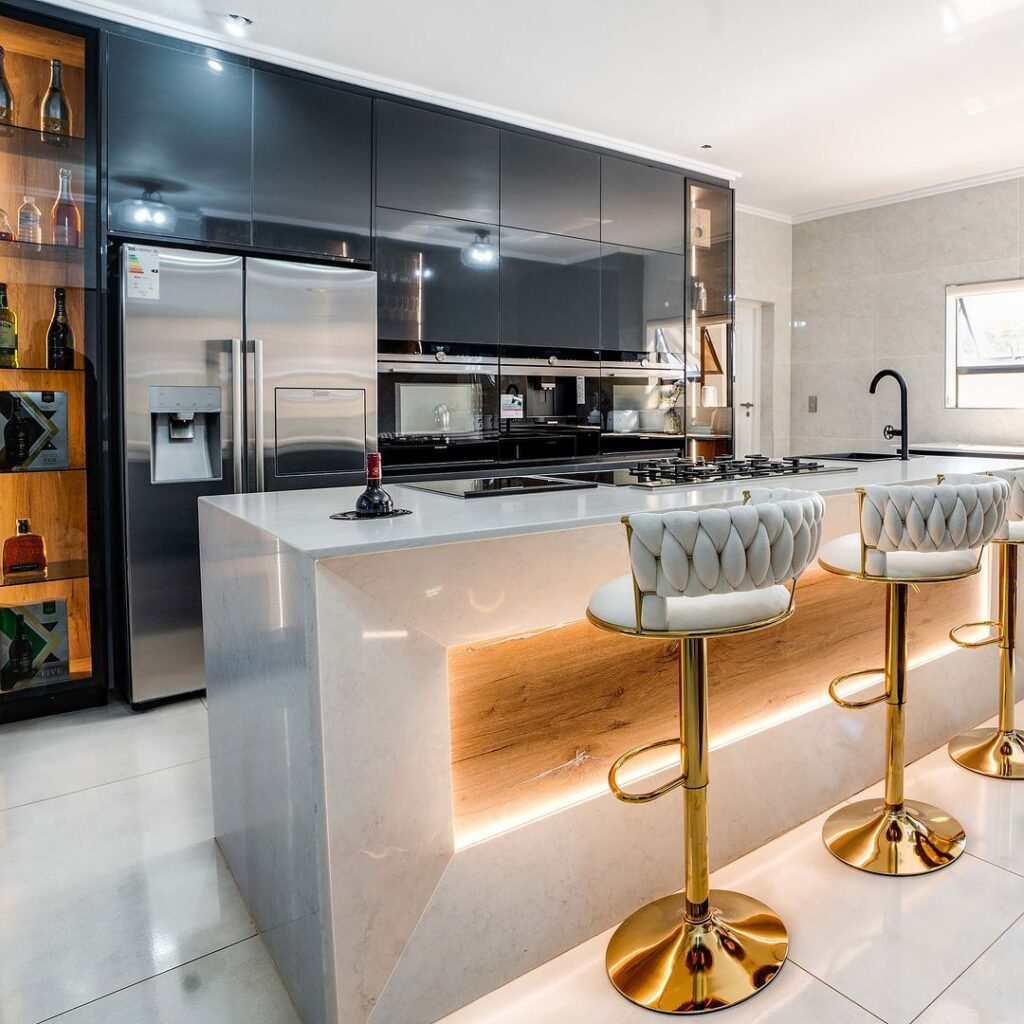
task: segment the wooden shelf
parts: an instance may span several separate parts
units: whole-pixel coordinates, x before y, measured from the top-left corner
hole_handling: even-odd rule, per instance
[[[88,562],[84,560],[67,560],[50,563],[45,574],[28,572],[12,573],[5,576],[0,575],[0,588],[13,587],[30,587],[57,581],[87,579],[89,575],[89,569]]]
[[[47,557],[51,562],[82,561],[88,559],[86,481],[86,471],[81,469],[42,472],[20,472],[0,474],[0,508],[4,517],[0,520],[0,543],[15,532],[17,518],[29,518],[33,532],[42,536],[46,545]]]

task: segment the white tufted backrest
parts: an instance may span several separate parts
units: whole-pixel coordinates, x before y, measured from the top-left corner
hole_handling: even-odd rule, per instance
[[[944,552],[979,548],[993,538],[1005,520],[1009,488],[1004,480],[977,477],[977,481],[928,485],[870,485],[863,488],[860,528],[865,547],[883,551]]]
[[[993,476],[1005,480],[1010,488],[1009,504],[1012,515],[1019,519],[1024,519],[1024,469],[993,470]]]
[[[824,503],[820,495],[803,492],[786,492],[794,496],[782,500],[722,508],[656,513],[641,513],[628,517],[632,530],[630,554],[634,577],[641,592],[662,597],[699,596],[756,590],[781,584],[797,578],[816,556],[821,537]]]

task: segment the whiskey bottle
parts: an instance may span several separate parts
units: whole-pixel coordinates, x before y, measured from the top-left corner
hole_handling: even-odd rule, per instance
[[[23,614],[15,614],[15,631],[9,646],[7,667],[11,684],[31,678],[34,673],[33,668],[33,654],[30,640],[26,634]]]
[[[72,110],[62,85],[62,62],[54,58],[51,62],[51,76],[49,86],[40,105],[40,131],[42,142],[62,146],[67,145],[68,137],[72,135]]]
[[[6,539],[3,546],[2,563],[2,572],[6,578],[9,574],[32,573],[45,573],[47,565],[46,559],[45,542],[40,535],[32,533],[29,520],[20,518],[16,522],[16,534]]]
[[[17,315],[8,305],[7,287],[6,283],[0,283],[0,368],[18,368],[18,324]]]
[[[14,96],[9,82],[6,76],[4,64],[5,52],[2,46],[0,46],[0,135],[7,137],[13,135],[10,126],[15,124],[15,105]]]
[[[66,292],[64,288],[54,288],[54,309],[47,333],[47,368],[61,370],[74,368],[74,335],[66,309]]]
[[[54,245],[78,247],[81,233],[81,215],[73,200],[70,189],[71,170],[61,167],[59,174],[59,191],[58,196],[51,210],[50,220],[52,241]]]
[[[367,456],[367,480],[365,489],[356,500],[355,511],[358,518],[368,518],[391,515],[393,511],[393,503],[389,494],[383,489],[381,481],[381,454],[377,452],[370,452]]]
[[[6,470],[14,470],[24,463],[28,458],[30,446],[30,440],[22,410],[22,399],[14,394],[11,399],[11,411],[10,416],[4,428],[4,458],[2,468]]]

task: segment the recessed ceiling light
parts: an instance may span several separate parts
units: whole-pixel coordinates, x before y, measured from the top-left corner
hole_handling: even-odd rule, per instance
[[[701,147],[702,150],[708,150],[712,149],[712,145],[710,144],[703,144]]]
[[[241,37],[245,35],[249,27],[253,24],[253,20],[240,14],[234,13],[229,13],[225,19],[225,26],[228,32],[234,36]]]

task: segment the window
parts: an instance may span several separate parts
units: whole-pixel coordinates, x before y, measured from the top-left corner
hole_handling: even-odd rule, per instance
[[[1024,279],[947,286],[946,333],[946,406],[952,408],[1024,408]]]

